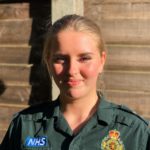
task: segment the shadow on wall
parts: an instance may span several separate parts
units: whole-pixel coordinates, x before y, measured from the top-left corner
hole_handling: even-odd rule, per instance
[[[5,91],[6,87],[3,81],[0,79],[0,97]]]
[[[28,63],[33,65],[33,66],[30,72],[30,77],[29,82],[32,88],[31,91],[28,102],[29,105],[40,103],[44,101],[51,100],[52,98],[52,85],[50,77],[46,68],[42,62],[42,56],[43,46],[45,38],[45,35],[51,25],[51,0],[0,0],[0,4],[4,4],[23,3],[25,3],[23,2],[29,3],[29,10],[30,18],[32,19],[32,23],[31,32],[28,45],[29,44],[31,46],[30,55],[28,62]],[[5,87],[3,83],[3,82],[0,82],[0,94],[4,93]]]
[[[45,34],[50,26],[51,24],[51,4],[50,0],[33,0],[29,2],[30,4],[30,16],[32,19],[32,30],[30,38],[29,43],[31,46],[30,56],[29,61],[30,64],[33,64],[33,66],[30,73],[30,84],[32,85],[32,89],[29,101],[30,106],[31,105],[37,103],[38,103],[52,99],[51,81],[46,68],[42,62],[42,54],[45,35]]]

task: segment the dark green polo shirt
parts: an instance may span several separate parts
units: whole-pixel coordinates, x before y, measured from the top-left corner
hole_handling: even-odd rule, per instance
[[[80,131],[78,134],[74,135],[68,124],[61,113],[58,100],[51,102],[46,103],[31,107],[20,112],[13,120],[3,141],[1,146],[1,150],[150,150],[149,143],[150,135],[150,131],[149,127],[148,122],[144,120],[134,113],[127,108],[107,102],[102,96],[97,112],[93,116]]]

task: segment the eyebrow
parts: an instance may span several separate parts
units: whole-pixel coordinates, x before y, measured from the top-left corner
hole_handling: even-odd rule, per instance
[[[92,55],[94,54],[90,52],[87,52],[79,54],[79,56]]]
[[[52,56],[57,57],[61,57],[61,56],[65,57],[66,56],[67,57],[69,55],[58,53],[57,53]]]
[[[56,57],[60,56],[61,58],[61,56],[66,57],[68,56],[68,54],[56,53],[52,56]],[[81,53],[77,56],[83,57],[81,56],[92,55],[94,54],[90,52],[86,52],[85,53]]]

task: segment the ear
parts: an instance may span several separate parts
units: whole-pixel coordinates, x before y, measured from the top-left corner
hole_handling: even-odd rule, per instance
[[[103,72],[104,64],[105,66],[106,56],[106,52],[104,50],[101,54],[100,62],[99,73],[102,73]]]

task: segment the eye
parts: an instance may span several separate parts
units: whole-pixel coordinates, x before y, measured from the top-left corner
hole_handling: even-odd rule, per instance
[[[91,56],[81,56],[79,59],[80,62],[87,62],[92,59]]]
[[[66,62],[66,58],[63,56],[54,56],[53,58],[53,62],[59,64],[64,64]]]

